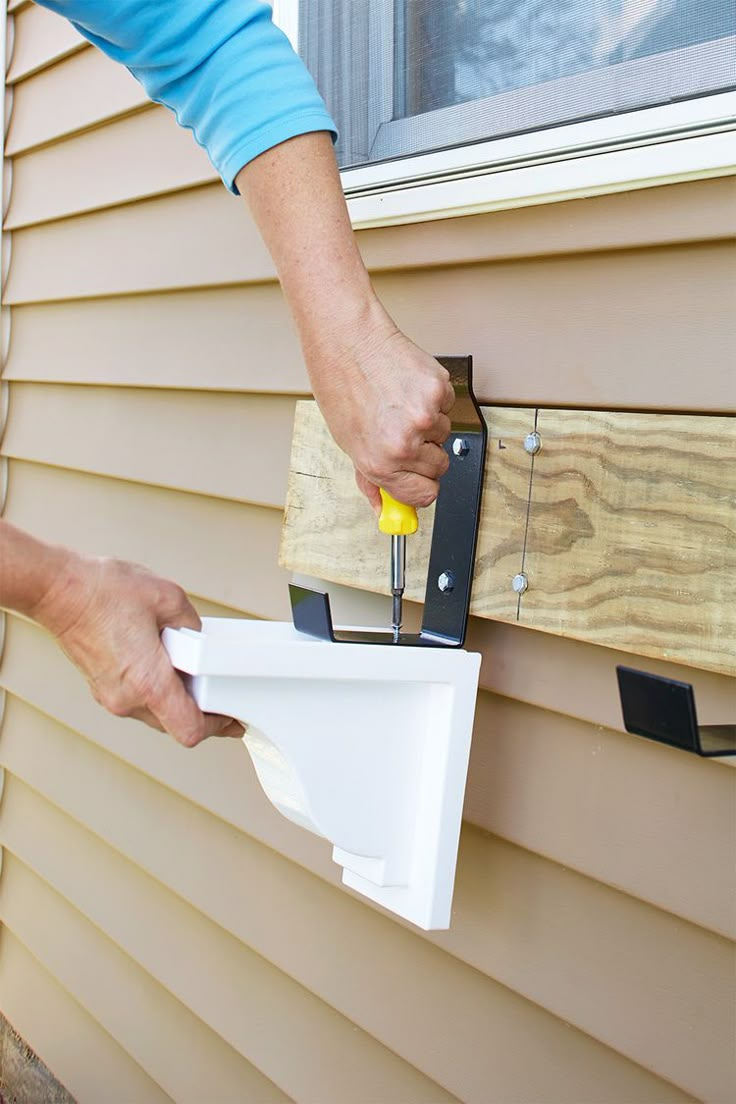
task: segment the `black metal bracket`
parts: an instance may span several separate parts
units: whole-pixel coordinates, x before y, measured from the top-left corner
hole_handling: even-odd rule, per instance
[[[462,647],[466,635],[478,534],[487,441],[486,425],[472,388],[472,357],[438,356],[437,360],[449,371],[456,398],[450,413],[451,433],[444,447],[449,459],[449,468],[441,480],[436,505],[422,625],[420,634],[401,633],[397,641],[388,631],[334,630],[328,595],[293,585],[289,586],[294,626],[299,632],[334,642],[440,647]]]
[[[624,723],[627,731],[705,757],[727,756],[736,755],[736,724],[698,726],[694,692],[691,684],[648,673],[623,666],[617,666],[617,673]]]

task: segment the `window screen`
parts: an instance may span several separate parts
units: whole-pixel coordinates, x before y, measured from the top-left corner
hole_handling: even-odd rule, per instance
[[[360,165],[708,95],[736,87],[736,0],[300,0],[300,46],[342,133],[337,154],[343,167]]]

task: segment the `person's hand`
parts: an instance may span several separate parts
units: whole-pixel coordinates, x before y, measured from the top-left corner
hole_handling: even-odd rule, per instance
[[[95,700],[116,716],[136,718],[174,737],[180,743],[191,748],[210,736],[242,737],[243,725],[229,718],[202,713],[172,666],[159,637],[164,627],[201,629],[201,620],[180,586],[156,576],[140,566],[112,559],[89,559],[70,552],[66,566],[32,615],[55,635],[64,651],[86,677]]]
[[[448,415],[455,399],[448,372],[432,357],[409,340],[380,308],[378,322],[364,325],[350,342],[337,341],[310,356],[320,356],[319,370],[311,372],[315,394],[333,437],[354,462],[358,486],[378,513],[382,507],[378,487],[382,487],[398,501],[421,508],[430,505],[438,495],[440,478],[448,468],[448,458],[442,447],[452,428]]]

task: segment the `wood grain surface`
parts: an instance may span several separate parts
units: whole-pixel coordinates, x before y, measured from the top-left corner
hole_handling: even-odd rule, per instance
[[[496,407],[484,407],[489,441],[472,611],[476,615],[732,675],[736,674],[736,417]],[[287,569],[382,593],[389,592],[389,542],[380,533],[354,482],[351,464],[331,439],[315,403],[302,401],[297,406],[280,561]],[[426,510],[420,520],[420,533],[408,542],[406,597],[423,601],[433,513]],[[533,458],[524,450],[524,437],[536,427],[543,446]],[[513,592],[510,580],[523,570],[529,587],[521,597]]]

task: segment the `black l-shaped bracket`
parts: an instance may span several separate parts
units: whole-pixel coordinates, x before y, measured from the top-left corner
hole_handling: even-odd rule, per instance
[[[694,692],[691,684],[623,666],[617,666],[619,690],[625,727],[628,732],[707,757],[736,756],[736,724],[699,726],[696,710]]]
[[[455,402],[450,412],[451,433],[444,447],[449,459],[449,468],[441,480],[436,506],[421,630],[419,634],[401,633],[396,641],[390,631],[334,630],[328,595],[291,584],[289,588],[294,626],[300,632],[328,641],[349,643],[443,647],[462,647],[466,636],[478,534],[487,442],[486,424],[474,394],[472,384],[472,357],[438,356],[437,360],[448,370],[455,393]]]

